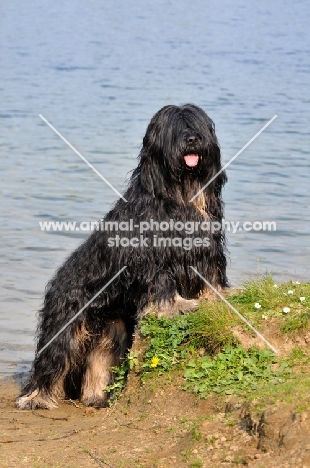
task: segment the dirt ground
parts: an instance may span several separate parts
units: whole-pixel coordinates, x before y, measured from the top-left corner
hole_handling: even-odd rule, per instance
[[[20,386],[12,381],[0,381],[1,426],[0,431],[0,466],[34,468],[52,467],[93,468],[99,467],[118,468],[160,468],[179,467],[199,468],[241,466],[260,467],[310,467],[310,412],[294,413],[294,409],[277,405],[267,409],[259,420],[252,415],[250,409],[241,401],[233,397],[229,403],[214,397],[202,401],[181,390],[181,382],[158,384],[152,388],[151,383],[142,387],[135,378],[130,378],[124,395],[114,407],[106,409],[87,409],[78,402],[66,401],[56,410],[21,411],[15,408],[14,401]]]

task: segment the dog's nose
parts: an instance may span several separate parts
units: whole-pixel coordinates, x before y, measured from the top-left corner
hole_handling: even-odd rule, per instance
[[[187,140],[188,144],[192,145],[196,144],[198,139],[197,136],[191,135],[187,138]]]

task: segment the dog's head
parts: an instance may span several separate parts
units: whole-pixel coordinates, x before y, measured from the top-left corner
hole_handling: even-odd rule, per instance
[[[140,155],[139,169],[143,180],[154,188],[182,184],[195,181],[205,185],[221,168],[221,159],[219,145],[215,134],[214,123],[202,109],[192,103],[181,106],[168,105],[159,110],[153,117],[148,125]],[[222,184],[225,181],[222,176]]]

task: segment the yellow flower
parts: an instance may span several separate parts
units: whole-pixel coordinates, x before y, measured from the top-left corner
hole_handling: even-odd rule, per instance
[[[151,367],[155,368],[156,367],[158,366],[159,362],[159,360],[157,356],[153,356],[151,360]]]

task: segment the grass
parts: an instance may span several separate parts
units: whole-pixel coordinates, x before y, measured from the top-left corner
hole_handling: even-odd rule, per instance
[[[292,281],[282,284],[276,284],[270,276],[259,279],[255,281],[248,281],[244,286],[241,292],[233,292],[228,295],[229,302],[237,308],[241,314],[245,316],[255,326],[259,326],[265,321],[271,321],[278,320],[283,334],[294,332],[307,328],[310,316],[310,284],[300,284]],[[286,313],[282,311],[289,309]]]
[[[169,371],[173,368],[179,368],[184,366],[189,356],[194,355],[197,350],[211,354],[215,353],[225,346],[237,344],[238,340],[233,335],[229,327],[229,320],[214,307],[212,311],[205,312],[205,304],[194,314],[188,314],[176,317],[172,320],[165,318],[158,319],[153,315],[146,316],[142,321],[140,327],[140,332],[143,338],[147,340],[148,344],[143,357],[142,370],[142,379],[146,380],[147,376],[155,371],[160,374]]]
[[[246,350],[241,347],[226,347],[214,358],[207,356],[192,360],[187,363],[184,375],[186,382],[184,388],[193,392],[201,397],[205,397],[213,393],[224,394],[229,395],[233,394],[245,396],[247,393],[269,384],[277,385],[279,383],[284,382],[288,374],[287,368],[289,364],[284,360],[275,371],[271,366],[279,362],[276,358],[269,350],[260,350],[253,348]]]
[[[199,468],[203,467],[203,462],[199,460],[196,460],[190,463],[190,468]]]
[[[203,399],[212,394],[251,396],[255,401],[263,400],[264,396],[289,399],[289,394],[294,389],[294,398],[297,394],[305,396],[305,380],[309,380],[299,368],[309,366],[310,360],[306,350],[294,347],[290,355],[280,358],[267,349],[243,348],[233,332],[236,326],[241,327],[252,336],[253,332],[221,301],[202,301],[200,308],[197,312],[175,317],[171,320],[164,318],[158,319],[153,315],[148,315],[141,320],[140,329],[144,351],[138,355],[130,352],[120,368],[114,369],[116,377],[115,382],[108,388],[117,397],[123,389],[127,373],[132,370],[139,374],[143,383],[162,375],[168,376],[171,382],[176,373],[183,376],[184,389]],[[248,281],[240,291],[229,291],[226,295],[229,302],[258,329],[263,332],[264,327],[272,326],[277,333],[292,340],[309,328],[310,308],[310,284],[288,283],[276,285],[271,276],[252,281]]]

